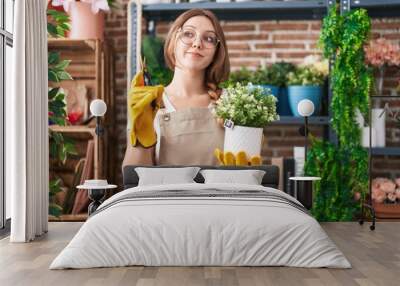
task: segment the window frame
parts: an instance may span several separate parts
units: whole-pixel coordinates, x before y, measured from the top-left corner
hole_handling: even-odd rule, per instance
[[[6,219],[6,199],[5,176],[5,126],[6,128],[5,119],[5,84],[6,62],[6,55],[5,55],[7,46],[13,49],[13,34],[6,30],[6,22],[5,13],[6,5],[5,0],[0,0],[0,11],[1,15],[0,28],[0,237],[8,234],[10,230],[10,219]],[[14,14],[12,16],[14,20],[15,12],[14,8],[15,6],[15,0],[7,0],[11,1],[13,6],[12,10]],[[15,29],[12,27],[12,31]]]

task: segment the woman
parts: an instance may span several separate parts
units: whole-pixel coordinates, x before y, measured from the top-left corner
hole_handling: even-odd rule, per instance
[[[164,48],[164,54],[168,67],[174,71],[174,75],[170,84],[164,88],[163,99],[164,107],[158,111],[154,121],[154,128],[157,135],[157,141],[156,146],[145,148],[138,146],[132,146],[128,137],[127,148],[122,166],[138,164],[145,165],[187,165],[196,164],[213,165],[218,163],[213,152],[215,148],[223,149],[224,131],[218,123],[212,112],[215,102],[222,91],[217,88],[218,84],[228,78],[230,67],[225,39],[222,28],[214,14],[210,11],[198,9],[192,9],[179,16],[173,24],[167,36]]]

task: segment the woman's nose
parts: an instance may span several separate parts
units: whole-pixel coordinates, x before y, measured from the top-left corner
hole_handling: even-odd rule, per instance
[[[196,48],[200,48],[202,45],[201,37],[197,36],[193,42],[192,46]]]

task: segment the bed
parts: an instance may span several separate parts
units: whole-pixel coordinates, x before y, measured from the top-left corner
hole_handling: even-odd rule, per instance
[[[203,170],[208,169],[257,169],[265,171],[260,185],[229,183],[204,183],[204,179],[199,172],[192,183],[140,186],[136,166],[125,166],[123,176],[124,190],[106,200],[84,224],[72,240],[52,262],[50,269],[109,267],[137,265],[152,266],[276,266],[309,267],[350,268],[350,264],[319,224],[297,200],[276,188],[279,182],[278,170],[277,166],[239,167],[221,167],[197,166]]]

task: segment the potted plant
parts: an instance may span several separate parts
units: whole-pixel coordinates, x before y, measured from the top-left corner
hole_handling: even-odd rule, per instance
[[[376,214],[377,218],[400,218],[400,178],[398,178],[394,181],[390,179],[386,178],[373,178],[371,185],[371,195],[372,203],[374,207]]]
[[[225,131],[224,152],[230,151],[235,154],[240,151],[245,151],[249,157],[260,155],[261,153],[263,130],[266,124],[279,119],[276,110],[276,98],[270,92],[266,95],[264,90],[251,84],[245,85],[238,82],[234,85],[231,85],[226,88],[216,103],[215,115],[225,120]]]
[[[268,89],[271,91],[272,95],[276,97],[278,99],[279,88],[278,84],[278,80],[276,76],[269,67],[260,67],[252,74],[251,79],[251,83],[256,86],[258,86],[264,89]]]
[[[227,87],[232,85],[236,85],[236,83],[240,83],[246,85],[251,82],[252,78],[252,71],[243,66],[238,70],[234,71],[230,73],[229,78],[229,79],[222,83],[220,85],[221,88],[227,88]]]
[[[282,61],[272,64],[270,68],[271,72],[274,76],[275,80],[275,85],[279,86],[278,105],[278,115],[284,115],[288,116],[293,115],[290,108],[288,99],[287,88],[288,74],[296,69],[294,64]]]
[[[318,113],[319,111],[322,94],[322,87],[324,83],[326,77],[328,73],[328,62],[326,61],[322,62],[313,58],[306,58],[303,64],[297,67],[295,71],[288,74],[288,94],[289,104],[292,112],[295,117],[301,117],[297,109],[297,106],[300,101],[304,99],[309,99],[314,103],[315,109],[314,115]]]
[[[110,11],[110,8],[116,7],[115,0],[66,0],[52,0],[52,4],[54,7],[63,6],[63,9],[70,15],[70,29],[68,37],[74,39],[104,39],[104,28],[105,18],[104,11]]]

